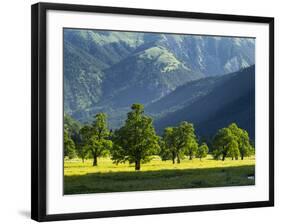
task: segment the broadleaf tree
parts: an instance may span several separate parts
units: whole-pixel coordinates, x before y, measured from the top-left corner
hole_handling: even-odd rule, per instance
[[[80,159],[81,157],[83,164],[88,154],[88,150],[89,151],[87,146],[81,143],[78,143],[76,146],[78,157],[79,155]]]
[[[201,159],[206,157],[209,151],[208,145],[206,143],[202,143],[198,148],[197,152],[196,153],[196,157],[200,159],[201,161]]]
[[[245,156],[249,156],[253,154],[254,154],[254,148],[251,144],[247,131],[240,128],[235,123],[231,123],[228,127],[220,129],[215,136],[213,143],[214,150],[213,153],[214,158],[218,158],[221,157],[223,161],[226,157],[231,157],[232,159],[236,159],[240,156],[242,160],[243,160]]]
[[[189,158],[189,160],[191,160],[196,156],[198,149],[198,144],[195,137],[193,137],[189,140],[189,144],[187,146],[186,150],[186,154]]]
[[[240,155],[238,144],[236,140],[234,139],[233,139],[227,144],[226,149],[227,147],[227,156],[232,158],[232,160],[238,160],[238,158]]]
[[[174,164],[178,154],[178,151],[176,147],[175,128],[173,127],[168,127],[166,128],[165,128],[163,136],[161,143],[160,157],[165,161],[166,160],[172,160],[173,165]]]
[[[75,158],[76,154],[75,144],[71,137],[66,128],[64,128],[64,156],[68,156],[69,159]]]
[[[86,125],[81,129],[81,133],[83,141],[83,145],[84,149],[87,149],[91,154],[93,158],[93,166],[97,166],[98,164],[98,158],[107,154],[110,150],[112,146],[112,141],[108,138],[110,137],[110,133],[107,126],[107,117],[105,113],[99,113],[97,114],[96,114],[94,122],[90,125]]]
[[[159,137],[157,136],[153,126],[153,122],[152,119],[144,114],[144,108],[142,104],[133,104],[131,107],[132,110],[127,114],[127,118],[123,127],[115,131],[113,138],[113,142],[114,142],[111,153],[112,160],[117,164],[119,163],[123,163],[127,161],[130,163],[135,163],[135,170],[141,170],[141,163],[145,163],[151,160],[151,156],[159,153]]]
[[[235,136],[234,136],[229,128],[222,128],[221,130],[220,128],[214,138],[213,143],[214,151],[212,152],[217,154],[216,155],[214,154],[217,158],[220,157],[224,162],[225,158],[230,154],[228,152],[230,148],[229,145],[229,144],[231,141],[235,141]]]
[[[228,126],[228,127],[231,131],[236,137],[238,145],[239,153],[242,161],[245,158],[243,157],[251,156],[253,153],[254,155],[254,149],[251,144],[250,141],[249,136],[247,131],[242,129],[237,126],[237,124],[233,123]]]
[[[189,159],[192,159],[196,153],[198,146],[198,145],[195,134],[194,128],[192,123],[189,123],[185,121],[183,121],[179,126],[175,128],[175,143],[177,150],[177,162],[180,163],[181,155],[183,154],[187,154],[185,155],[189,156]]]

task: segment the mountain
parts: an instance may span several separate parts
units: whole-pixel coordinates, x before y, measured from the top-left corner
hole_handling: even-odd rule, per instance
[[[81,122],[90,122],[95,113],[102,111],[108,113],[110,128],[117,128],[122,124],[131,104],[136,102],[148,105],[166,96],[182,85],[207,77],[214,77],[239,70],[250,65],[254,64],[255,40],[250,38],[240,38],[207,36],[185,35],[150,33],[110,31],[79,29],[72,29],[64,28],[64,111],[75,119]]]
[[[76,114],[76,116],[83,116],[87,109],[92,107],[93,105],[99,101],[101,94],[101,88],[100,84],[103,77],[102,69],[106,66],[97,60],[91,55],[77,47],[70,44],[69,42],[65,41],[64,44],[64,103],[64,109],[66,113],[72,114]]]
[[[189,69],[170,52],[165,48],[160,46],[156,46],[133,54],[120,62],[110,67],[109,69],[105,70],[106,78],[103,84],[104,94],[104,99],[111,102],[113,107],[122,107],[127,106],[135,102],[137,102],[145,104],[162,97],[174,90],[177,87],[183,83],[203,77],[202,74],[193,72]],[[112,91],[105,91],[110,90]]]
[[[185,62],[187,67],[194,71],[202,73],[205,77],[225,74],[237,71],[242,68],[244,68],[254,64],[255,62],[255,53],[254,48],[255,44],[255,40],[250,38],[237,38],[229,37],[207,36],[185,35],[166,35],[166,41],[163,41],[163,45],[169,48],[174,53],[176,57]]]
[[[146,112],[152,115],[154,114],[161,115],[171,112],[173,112],[182,108],[188,106],[202,97],[207,95],[215,89],[219,87],[223,83],[231,78],[233,74],[227,74],[223,76],[218,76],[203,78],[198,80],[192,81],[180,86],[170,93],[163,97],[158,100],[151,103],[146,106]]]
[[[147,107],[147,111],[155,116],[159,111],[163,115],[158,118],[156,117],[155,126],[159,133],[161,133],[165,127],[177,125],[179,123],[184,120],[194,123],[197,133],[201,136],[213,136],[218,129],[226,126],[235,121],[242,128],[247,130],[253,140],[255,136],[255,84],[255,66],[252,66],[235,73],[213,78],[207,78],[183,85],[170,94]]]

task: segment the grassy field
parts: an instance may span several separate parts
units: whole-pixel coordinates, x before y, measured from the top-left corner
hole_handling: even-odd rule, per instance
[[[254,185],[256,180],[247,177],[253,176],[255,171],[255,158],[253,157],[242,160],[236,160],[216,161],[209,156],[201,161],[199,159],[187,160],[189,159],[182,160],[180,164],[172,164],[171,161],[162,161],[157,156],[149,164],[142,164],[141,171],[134,171],[134,164],[130,165],[128,163],[116,165],[108,158],[99,158],[97,167],[92,167],[92,160],[86,160],[85,163],[78,159],[64,161],[64,194],[98,193],[134,191],[153,190],[175,189],[192,188],[231,186]]]

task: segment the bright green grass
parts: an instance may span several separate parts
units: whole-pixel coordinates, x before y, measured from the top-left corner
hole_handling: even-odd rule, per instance
[[[99,158],[97,167],[92,167],[92,160],[86,160],[84,164],[80,159],[71,160],[65,160],[64,167],[64,194],[96,193],[134,191],[151,190],[178,189],[183,188],[217,187],[224,186],[231,186],[254,185],[255,181],[252,179],[248,179],[248,176],[254,175],[255,165],[255,157],[247,158],[243,160],[235,160],[217,161],[208,156],[205,160],[194,159],[191,161],[187,159],[182,160],[180,164],[172,164],[171,161],[162,161],[156,156],[150,163],[142,164],[141,171],[134,171],[134,165],[124,164],[115,165],[109,158]]]

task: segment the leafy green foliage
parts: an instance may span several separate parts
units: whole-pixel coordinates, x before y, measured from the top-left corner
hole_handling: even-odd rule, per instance
[[[206,144],[207,140],[201,137],[197,138],[193,124],[185,121],[174,127],[166,127],[161,137],[156,135],[153,125],[153,119],[144,114],[144,106],[140,104],[133,104],[124,125],[116,131],[109,131],[107,125],[107,116],[104,112],[96,114],[93,123],[83,125],[65,113],[64,122],[64,156],[66,157],[64,165],[65,169],[64,194],[113,192],[147,190],[178,189],[208,187],[254,185],[256,180],[248,177],[255,175],[255,158],[249,156],[254,155],[254,144],[250,141],[248,133],[235,123],[219,130],[211,143]],[[208,145],[213,149],[212,153],[214,160],[210,159]],[[141,163],[147,163],[142,166],[142,171],[137,173],[131,171],[140,169]],[[81,158],[82,162],[74,159],[77,155]],[[199,147],[196,139],[200,139],[201,144]],[[116,166],[111,163],[124,163]],[[188,161],[185,156],[194,161]],[[96,165],[99,157],[99,166]],[[124,164],[127,160],[130,164]],[[173,164],[169,161],[164,160],[172,160]],[[174,164],[177,159],[178,164]],[[215,161],[220,159],[224,161]],[[161,160],[157,155],[161,156]]]
[[[177,127],[169,127],[165,129],[163,136],[163,142],[160,153],[162,160],[166,160],[171,159],[175,164],[175,159],[177,159],[177,163],[180,163],[181,159],[183,159],[185,155],[189,156],[190,161],[196,154],[198,148],[198,144],[196,138],[193,125],[187,122],[183,122]]]
[[[67,156],[69,159],[73,159],[76,155],[75,149],[75,145],[70,135],[69,134],[67,129],[64,129],[64,156]]]
[[[183,153],[190,157],[189,158],[191,161],[194,156],[198,148],[198,146],[194,130],[193,124],[184,121],[175,129],[176,147],[180,153],[177,155],[179,155],[182,153]],[[180,157],[181,156],[177,156],[178,164],[180,161]]]
[[[89,146],[85,145],[81,142],[81,143],[76,144],[76,148],[77,154],[82,160],[83,164],[85,160],[89,155],[89,152],[88,147]]]
[[[203,143],[203,144],[199,146],[197,151],[196,153],[196,157],[200,159],[201,160],[203,158],[207,157],[207,155],[209,151],[208,145],[205,143]]]
[[[133,104],[130,111],[127,115],[127,119],[125,123],[121,128],[114,131],[108,129],[107,124],[107,115],[104,113],[97,113],[92,124],[88,124],[82,125],[69,116],[65,114],[64,137],[64,155],[71,159],[79,155],[83,162],[88,158],[93,158],[93,166],[97,166],[97,159],[100,157],[111,156],[112,161],[116,164],[128,162],[135,164],[135,170],[140,170],[141,163],[146,163],[150,161],[152,156],[159,155],[163,161],[172,160],[173,164],[178,163],[187,156],[191,160],[195,157],[201,159],[206,157],[209,151],[208,145],[205,142],[204,138],[200,138],[201,146],[198,145],[197,138],[193,124],[185,121],[181,122],[177,127],[166,127],[163,136],[157,136],[153,126],[153,119],[144,114],[144,106],[141,104]],[[212,155],[215,160],[224,160],[228,157],[237,160],[241,156],[241,160],[254,154],[254,147],[249,138],[247,131],[240,128],[234,122],[227,127],[219,129],[212,142],[208,142],[212,147]]]
[[[250,139],[249,139],[247,131],[244,130],[239,128],[235,123],[231,123],[227,128],[220,129],[214,138],[213,143],[214,150],[213,153],[215,159],[220,159],[225,160],[225,157],[230,157],[233,159],[237,159],[240,155],[242,160],[243,160],[245,156],[249,156],[253,154],[254,154],[254,150],[250,143]]]
[[[64,116],[64,129],[66,129],[71,137],[75,143],[79,143],[80,141],[80,139],[79,132],[82,126],[82,124],[73,118],[69,115],[65,113]]]
[[[168,160],[172,160],[173,164],[175,163],[175,160],[177,156],[179,153],[176,147],[175,136],[175,128],[171,127],[167,127],[164,131],[163,137],[161,140],[160,149],[161,147],[160,153],[160,157],[161,157],[163,161]]]
[[[234,157],[237,161],[240,154],[237,141],[236,142],[233,138],[227,145],[226,148],[227,146],[227,156],[232,158],[233,161]]]
[[[235,123],[231,123],[233,124],[229,125],[229,128],[236,137],[237,145],[238,143],[237,147],[239,152],[236,153],[237,157],[240,156],[243,161],[244,157],[246,157],[250,156],[254,154],[254,149],[250,142],[249,136],[247,131],[240,128]]]
[[[127,114],[128,116],[124,126],[122,127],[114,133],[113,140],[114,144],[111,153],[112,159],[116,164],[121,163],[127,161],[130,163],[135,163],[135,170],[140,170],[141,163],[145,163],[151,160],[150,156],[157,153],[158,149],[159,151],[158,138],[152,124],[152,119],[144,114],[144,109],[143,105],[139,104],[133,104],[131,108],[133,110]]]
[[[226,156],[228,155],[229,143],[234,140],[234,137],[231,132],[228,128],[223,128],[219,130],[214,139],[213,144],[215,154],[219,154],[222,158],[222,160],[225,160]]]
[[[195,137],[192,139],[190,139],[186,149],[187,149],[186,151],[186,155],[189,156],[189,160],[192,160],[193,158],[196,154],[198,150],[198,144],[195,138]]]
[[[80,133],[81,133],[83,144],[81,148],[83,154],[84,156],[84,150],[86,151],[90,151],[93,158],[93,166],[97,166],[98,164],[97,158],[101,156],[103,156],[107,154],[112,146],[112,142],[109,138],[110,133],[107,127],[106,116],[107,115],[103,113],[99,113],[95,116],[95,120],[91,125],[87,125],[82,128]]]

